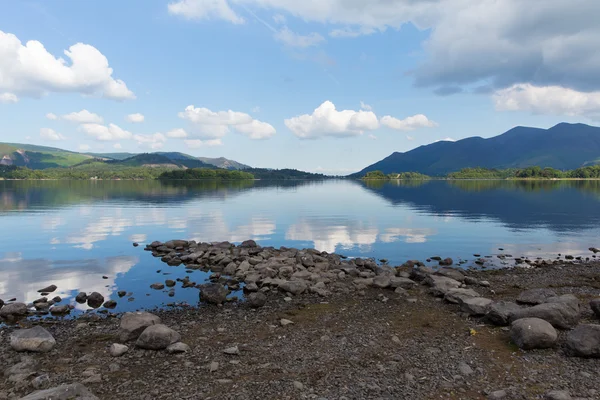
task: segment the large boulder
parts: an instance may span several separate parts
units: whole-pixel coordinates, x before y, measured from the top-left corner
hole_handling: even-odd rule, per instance
[[[294,295],[299,295],[303,293],[307,290],[308,286],[307,285],[304,281],[292,280],[294,281],[287,281],[278,286],[280,287],[279,288],[284,291],[290,293]]]
[[[540,349],[553,347],[556,344],[558,336],[557,332],[552,325],[543,319],[535,318],[524,318],[514,321],[511,327],[510,334],[512,340],[519,348],[527,350],[534,349]]]
[[[48,352],[55,346],[56,342],[54,338],[47,330],[40,326],[36,326],[29,329],[21,329],[13,332],[10,337],[10,344],[13,349],[20,352],[24,351],[37,352]]]
[[[162,324],[156,324],[146,328],[138,338],[136,342],[136,346],[143,349],[154,350],[160,350],[165,349],[172,344],[179,342],[181,338],[179,333]]]
[[[267,298],[267,297],[264,293],[260,292],[255,292],[248,295],[247,300],[248,305],[253,308],[258,308],[262,307],[266,304]]]
[[[447,276],[445,277],[451,278],[458,281],[463,282],[465,281],[465,275],[460,271],[454,268],[450,268],[444,267],[435,272],[436,275]]]
[[[512,302],[506,301],[499,301],[494,303],[490,306],[486,316],[489,321],[494,324],[500,326],[505,326],[509,324],[514,314],[515,313],[522,309],[518,304]]]
[[[162,323],[159,317],[153,314],[146,312],[127,312],[121,317],[120,324],[120,341],[125,342],[137,339],[140,335],[147,327]]]
[[[462,284],[458,281],[444,276],[436,275],[429,275],[423,280],[427,285],[431,286],[431,293],[435,296],[442,297],[450,290],[459,288]]]
[[[450,289],[446,292],[443,299],[451,303],[458,304],[462,303],[465,300],[469,298],[479,297],[481,295],[472,289],[462,288],[458,288],[454,289]]]
[[[66,384],[53,388],[34,392],[20,399],[21,400],[70,400],[74,399],[79,400],[101,400],[86,388],[86,387],[79,383],[74,383],[72,384]]]
[[[97,308],[101,307],[104,302],[104,298],[103,295],[97,292],[92,292],[87,298],[87,303],[89,307],[93,308]]]
[[[491,299],[480,297],[474,297],[472,298],[468,298],[463,300],[460,304],[461,311],[465,312],[473,316],[485,315],[493,302]]]
[[[399,287],[408,290],[413,288],[417,286],[416,282],[410,279],[402,277],[391,277],[390,282],[390,287],[395,289]]]
[[[600,358],[600,325],[590,324],[582,324],[567,334],[566,345],[568,352],[571,355],[579,357],[594,358]]]
[[[424,266],[417,266],[410,271],[410,277],[412,280],[419,281],[419,282],[425,280],[428,276],[433,274],[435,272],[432,268]],[[414,262],[410,261],[407,263],[411,264]]]
[[[599,319],[600,317],[600,299],[595,299],[591,301],[589,303],[592,310]]]
[[[517,299],[517,303],[524,304],[535,305],[545,303],[547,299],[553,297],[557,297],[557,294],[552,289],[542,288],[537,288],[535,289],[530,289],[523,292],[519,295]]]
[[[212,283],[208,284],[200,285],[200,300],[210,304],[214,304],[216,305],[223,304],[226,300],[229,293],[228,289],[224,286],[220,284],[216,283]]]
[[[530,308],[523,308],[517,311],[512,314],[511,321],[515,321],[524,318],[539,318],[548,322],[558,329],[570,329],[576,326],[580,317],[579,312],[568,304],[564,303],[543,303]]]
[[[575,296],[571,294],[566,294],[559,296],[555,297],[551,297],[546,300],[545,303],[559,303],[567,305],[574,309],[575,311],[579,312],[579,299]]]
[[[27,315],[28,308],[26,304],[18,302],[9,304],[5,304],[0,310],[0,316],[5,318],[23,316]]]

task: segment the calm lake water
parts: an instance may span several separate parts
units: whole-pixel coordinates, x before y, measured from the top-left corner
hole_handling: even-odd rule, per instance
[[[349,256],[385,258],[394,266],[410,259],[425,259],[435,255],[473,262],[473,254],[556,257],[557,253],[590,256],[589,246],[600,247],[600,181],[575,182],[435,181],[420,183],[380,183],[369,185],[353,181],[301,182],[247,182],[227,183],[205,182],[162,184],[157,181],[132,182],[128,181],[83,182],[79,181],[14,182],[0,181],[0,298],[30,302],[39,297],[37,290],[51,284],[59,286],[57,293],[83,311],[87,306],[74,303],[74,296],[80,291],[97,291],[119,302],[116,311],[153,307],[172,302],[198,303],[198,289],[178,289],[173,299],[164,292],[150,290],[149,284],[187,275],[183,267],[169,267],[143,250],[143,244],[156,240],[185,239],[239,242],[252,238],[264,246],[312,247]],[[189,277],[200,284],[208,275],[196,270]],[[132,301],[117,296],[118,289],[133,292]],[[134,248],[131,242],[140,242],[140,247]]]

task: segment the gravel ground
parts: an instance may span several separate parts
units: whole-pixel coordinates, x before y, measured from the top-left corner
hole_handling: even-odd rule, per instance
[[[49,354],[20,355],[10,348],[9,336],[14,327],[0,328],[0,365],[5,369],[25,359],[31,359],[33,373],[20,379],[0,378],[0,399],[17,398],[34,391],[32,379],[48,374],[50,387],[63,383],[81,382],[101,399],[479,399],[495,398],[516,399],[542,399],[550,390],[566,390],[575,398],[600,399],[600,360],[565,357],[562,348],[524,352],[511,344],[507,329],[485,325],[481,320],[461,315],[457,306],[444,303],[430,296],[423,285],[409,291],[407,298],[388,290],[371,288],[361,292],[333,294],[326,298],[309,295],[298,296],[287,302],[281,297],[270,295],[266,306],[256,310],[242,303],[228,303],[221,307],[214,306],[192,307],[155,311],[163,323],[179,332],[192,351],[178,355],[132,348],[120,358],[111,357],[106,349],[118,339],[118,316],[87,315],[78,319],[42,323],[56,338],[57,344]],[[469,273],[492,284],[489,288],[478,288],[482,295],[497,300],[512,299],[527,288],[550,287],[560,294],[573,293],[581,299],[583,322],[598,323],[586,304],[592,297],[600,297],[600,263],[524,268]],[[238,345],[240,355],[227,355],[222,350]],[[281,318],[291,320],[293,324],[281,326]],[[25,320],[20,326],[25,327],[33,323]]]

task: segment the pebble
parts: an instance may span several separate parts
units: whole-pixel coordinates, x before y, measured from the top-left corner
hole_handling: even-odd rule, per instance
[[[217,371],[219,368],[219,363],[215,361],[211,362],[211,363],[209,367],[209,370],[211,373]]]
[[[223,353],[229,355],[239,355],[240,353],[238,346],[232,346],[234,347],[230,347],[223,350]]]
[[[294,322],[290,320],[286,319],[282,319],[280,320],[280,324],[281,326],[285,326],[289,325],[294,324]]]
[[[302,390],[304,389],[304,385],[300,382],[298,381],[294,381],[293,384],[294,388],[298,390]]]

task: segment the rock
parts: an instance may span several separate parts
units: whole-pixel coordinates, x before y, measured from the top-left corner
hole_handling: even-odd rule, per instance
[[[86,302],[87,300],[87,294],[83,292],[81,292],[76,295],[75,299],[77,303],[82,304]]]
[[[44,374],[35,378],[31,381],[31,385],[36,389],[38,390],[46,388],[50,386],[51,382],[49,375],[45,374]]]
[[[0,310],[0,317],[5,317],[3,318],[10,317],[23,316],[27,314],[28,309],[27,305],[23,303],[18,302],[4,305]]]
[[[445,276],[446,277],[451,278],[460,282],[464,282],[464,281],[466,277],[462,272],[454,268],[452,268],[444,267],[435,272],[435,275]]]
[[[444,296],[444,300],[445,300],[451,303],[458,304],[462,303],[465,299],[478,297],[481,295],[472,289],[468,288],[457,288],[455,289],[451,289],[447,290]]]
[[[168,287],[174,287],[176,284],[177,283],[173,280],[169,280],[171,279],[165,281],[165,285]]]
[[[545,399],[548,400],[571,400],[572,398],[568,391],[553,390],[545,394]]]
[[[408,290],[413,288],[417,286],[417,282],[414,281],[410,279],[402,277],[391,277],[390,280],[390,287],[395,289],[400,288]]]
[[[123,355],[129,350],[128,346],[116,343],[113,343],[109,348],[109,354],[114,357],[119,357]]]
[[[491,299],[484,298],[480,297],[475,297],[473,298],[468,298],[463,300],[460,306],[461,311],[465,312],[473,316],[481,315],[485,315],[493,302]]]
[[[530,308],[523,308],[513,313],[510,321],[514,321],[523,318],[539,318],[548,322],[558,329],[569,329],[575,327],[579,320],[579,312],[566,303],[543,303]]]
[[[254,248],[258,247],[257,243],[253,240],[245,240],[247,241],[243,241],[239,247],[246,248]]]
[[[592,310],[599,319],[600,317],[600,299],[593,299],[595,300],[591,300],[589,304]]]
[[[429,275],[423,280],[427,285],[431,286],[431,293],[435,296],[439,297],[443,297],[450,289],[456,289],[460,287],[461,283],[454,279],[443,276],[437,275]]]
[[[170,345],[179,342],[181,338],[179,333],[162,324],[156,324],[148,327],[141,333],[136,342],[136,346],[143,349],[152,350],[160,350],[165,349]]]
[[[599,252],[600,252],[600,249],[595,247],[592,247],[588,249],[595,254]]]
[[[267,299],[267,296],[263,293],[259,292],[255,292],[248,295],[247,300],[248,305],[253,308],[259,308],[263,307],[266,303]]]
[[[373,280],[372,286],[378,288],[386,288],[390,286],[391,282],[391,277],[387,275],[380,275],[376,277]]]
[[[215,361],[212,361],[209,367],[209,372],[211,373],[216,372],[219,368],[219,363]]]
[[[123,290],[121,290],[117,292],[117,295],[121,298],[127,295],[127,292]]]
[[[192,350],[190,348],[187,344],[181,342],[177,342],[168,346],[166,349],[167,353],[171,354],[175,354],[186,353]]]
[[[294,381],[293,384],[294,388],[298,390],[304,390],[304,386],[301,382],[297,381]]]
[[[227,299],[227,296],[229,292],[227,288],[221,284],[215,283],[208,284],[200,285],[200,300],[210,304],[214,304],[216,305],[224,303]]]
[[[452,258],[446,258],[444,259],[439,261],[439,265],[448,266],[452,265],[454,262]]]
[[[530,289],[523,292],[519,295],[516,301],[521,304],[526,304],[535,305],[544,303],[549,298],[558,296],[553,290],[545,288],[537,288],[535,289]]]
[[[234,347],[230,347],[223,350],[223,353],[229,355],[239,355],[240,353],[238,346],[232,346]]]
[[[21,398],[20,400],[69,400],[73,399],[80,400],[101,400],[91,392],[83,385],[79,383],[72,383],[74,384],[63,385],[53,388],[35,392]]]
[[[51,308],[50,309],[50,313],[53,315],[64,315],[69,314],[71,310],[69,306],[67,305],[61,305],[59,306],[55,306]]]
[[[544,320],[539,318],[522,318],[524,319],[519,319],[512,323],[510,334],[512,340],[519,348],[527,350],[534,349],[540,349],[553,347],[556,344],[558,336],[557,332],[551,324]]]
[[[487,319],[492,323],[499,326],[505,326],[509,324],[514,313],[518,312],[521,308],[518,304],[512,302],[506,301],[499,301],[491,304],[487,313]]]
[[[280,324],[281,326],[285,326],[289,325],[294,324],[294,322],[290,320],[286,319],[282,319],[280,320]]]
[[[156,290],[161,290],[165,288],[165,285],[161,283],[154,283],[150,285],[150,288]]]
[[[162,323],[159,317],[153,314],[146,312],[128,312],[123,315],[120,320],[120,341],[125,342],[137,339],[140,335],[147,327]]]
[[[577,297],[571,294],[566,294],[556,297],[551,297],[546,300],[545,303],[558,303],[565,304],[569,306],[575,310],[577,312],[579,312],[579,301]]]
[[[567,335],[566,346],[568,353],[573,356],[588,358],[600,358],[600,325],[590,324],[583,324],[578,326]]]
[[[50,293],[54,292],[57,288],[57,286],[55,285],[51,285],[42,289],[38,290],[38,293]]]
[[[104,296],[97,292],[92,292],[87,298],[87,303],[89,307],[94,308],[99,308],[104,302]]]
[[[492,392],[488,396],[488,400],[501,400],[506,399],[508,395],[506,391],[504,390],[500,390]]]
[[[433,274],[434,270],[431,268],[424,266],[419,266],[415,268],[413,268],[410,272],[410,278],[416,281],[421,281],[425,280],[428,276]]]
[[[17,351],[46,352],[50,351],[55,346],[56,342],[54,338],[47,330],[40,326],[36,326],[29,329],[21,329],[13,332],[10,337],[10,343],[12,348]]]
[[[299,295],[303,293],[307,290],[307,284],[303,281],[293,280],[295,281],[287,281],[283,283],[279,286],[280,289],[286,292],[290,293],[294,295]]]
[[[60,303],[62,300],[63,299],[59,296],[55,296],[52,300],[55,304],[58,303]]]
[[[106,301],[103,305],[103,307],[108,309],[112,309],[116,308],[117,304],[117,302],[113,300],[108,300],[110,301]]]
[[[473,374],[474,372],[472,368],[466,363],[464,362],[460,362],[458,368],[461,375],[465,376],[469,376]]]

